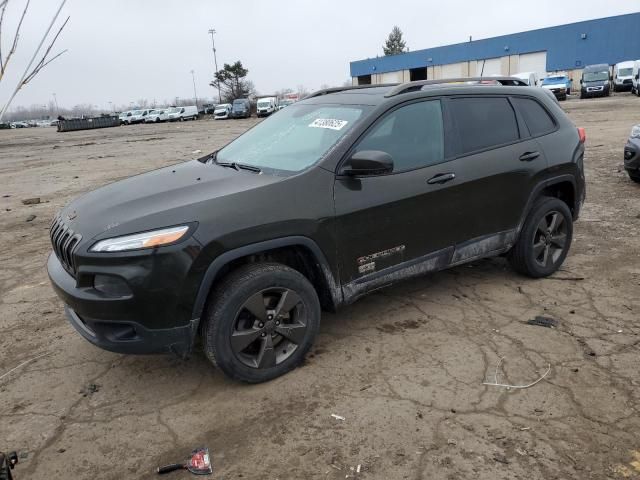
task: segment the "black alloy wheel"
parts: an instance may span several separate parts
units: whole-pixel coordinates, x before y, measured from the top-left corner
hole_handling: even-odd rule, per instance
[[[556,211],[551,211],[543,216],[538,225],[533,241],[533,253],[537,264],[543,268],[546,268],[558,261],[566,247],[568,235],[567,234],[567,224],[563,215]]]
[[[252,368],[269,368],[280,364],[288,359],[304,341],[308,325],[306,312],[300,296],[294,291],[286,288],[275,288],[264,290],[254,294],[244,303],[236,315],[231,336],[231,348],[236,356],[243,364]]]

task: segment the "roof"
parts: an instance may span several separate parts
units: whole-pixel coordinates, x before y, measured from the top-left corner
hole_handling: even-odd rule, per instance
[[[632,59],[640,58],[640,12],[630,14],[580,22],[451,45],[418,50],[402,54],[361,60],[350,62],[351,77],[439,65],[545,51],[547,52],[547,71],[565,70],[582,68],[586,65],[601,63],[613,64]]]
[[[548,94],[544,89],[534,87],[480,84],[452,83],[434,83],[423,85],[417,85],[422,82],[410,82],[405,84],[364,87],[346,87],[337,91],[326,92],[322,91],[312,94],[301,101],[304,104],[327,104],[350,105],[362,105],[377,106],[389,101],[420,97],[452,95],[460,94],[467,95],[481,94],[486,95],[516,95],[525,93],[529,95],[539,96]],[[412,88],[416,86],[421,88]]]

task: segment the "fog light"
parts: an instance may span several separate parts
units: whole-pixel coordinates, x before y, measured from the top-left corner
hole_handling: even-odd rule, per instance
[[[95,275],[94,280],[94,288],[99,291],[109,296],[116,297],[123,297],[130,296],[132,293],[125,281],[118,277],[107,275]]]

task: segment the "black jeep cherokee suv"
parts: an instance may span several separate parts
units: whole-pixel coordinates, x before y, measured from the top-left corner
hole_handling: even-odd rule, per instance
[[[573,225],[586,195],[583,169],[584,131],[575,127],[555,101],[542,89],[499,85],[415,82],[403,85],[323,90],[273,115],[220,150],[202,158],[116,182],[78,198],[57,214],[50,229],[53,251],[48,260],[48,274],[74,328],[91,343],[110,351],[130,353],[174,352],[185,356],[200,336],[206,356],[231,378],[258,383],[279,376],[300,364],[318,332],[322,308],[331,310],[396,281],[504,253],[517,271],[534,278],[551,275],[563,262],[571,245]]]

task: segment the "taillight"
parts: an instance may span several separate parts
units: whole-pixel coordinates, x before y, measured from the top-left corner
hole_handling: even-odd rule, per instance
[[[579,127],[577,128],[579,135],[580,143],[583,143],[583,145],[586,141],[586,132],[584,128]]]

